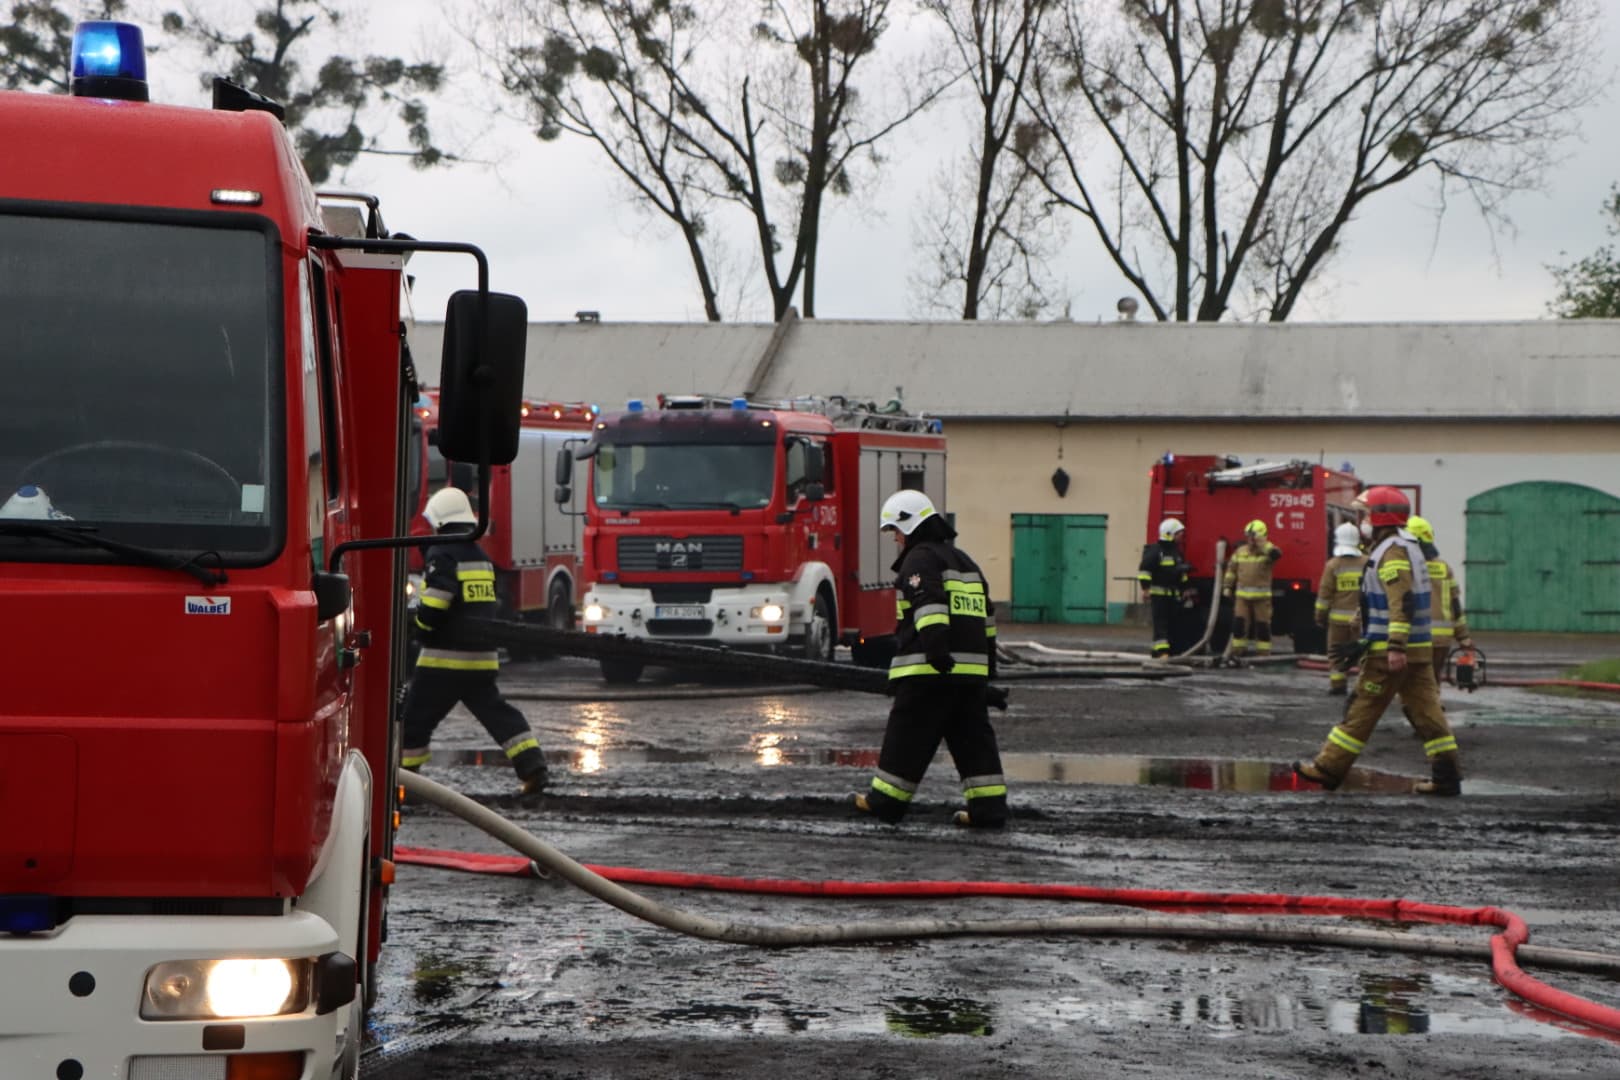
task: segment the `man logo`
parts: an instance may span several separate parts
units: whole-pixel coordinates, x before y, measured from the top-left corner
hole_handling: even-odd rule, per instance
[[[231,597],[185,596],[185,614],[190,615],[231,615]]]

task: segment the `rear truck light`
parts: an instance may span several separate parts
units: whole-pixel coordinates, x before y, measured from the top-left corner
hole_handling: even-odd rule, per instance
[[[300,1080],[304,1073],[305,1051],[272,1053],[140,1056],[130,1058],[128,1080]]]

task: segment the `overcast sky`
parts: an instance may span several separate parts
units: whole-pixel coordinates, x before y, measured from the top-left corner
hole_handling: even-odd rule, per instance
[[[542,144],[518,120],[499,116],[500,91],[480,84],[455,26],[466,23],[466,0],[365,0],[369,30],[377,45],[408,57],[446,60],[453,70],[452,103],[434,103],[434,118],[469,155],[495,163],[415,171],[399,160],[367,158],[349,170],[342,183],[379,194],[388,226],[424,238],[474,242],[490,254],[493,287],[523,296],[533,321],[567,319],[587,308],[613,321],[676,321],[703,318],[701,302],[681,238],[662,221],[632,207],[615,172],[587,143],[569,138]],[[1469,320],[1543,318],[1554,287],[1546,266],[1587,254],[1604,241],[1600,206],[1620,171],[1620,141],[1614,134],[1615,91],[1582,115],[1583,140],[1565,146],[1566,159],[1549,173],[1547,191],[1517,195],[1509,205],[1516,231],[1494,236],[1468,204],[1458,201],[1437,225],[1435,187],[1421,180],[1401,185],[1369,202],[1349,230],[1332,271],[1296,310],[1295,320]],[[947,104],[894,137],[879,187],[854,200],[832,200],[825,220],[817,309],[821,318],[903,319],[919,312],[911,280],[923,258],[915,245],[915,211],[943,155],[954,150],[949,135],[960,107]],[[1056,269],[1075,320],[1113,319],[1116,300],[1131,291],[1076,220]],[[440,319],[447,294],[471,282],[469,264],[449,256],[420,256],[413,261],[418,318]],[[1604,16],[1599,74],[1608,81],[1620,59],[1620,0],[1601,0]],[[192,85],[153,73],[161,93],[195,94]],[[738,242],[739,268],[758,274],[748,249]],[[202,0],[204,9],[231,9],[238,0]],[[769,318],[768,306],[756,300],[746,318]],[[158,54],[153,68],[175,61]]]

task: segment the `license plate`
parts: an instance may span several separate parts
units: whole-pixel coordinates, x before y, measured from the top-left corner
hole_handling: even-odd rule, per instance
[[[656,605],[655,610],[655,617],[669,619],[705,619],[705,611],[703,605]]]

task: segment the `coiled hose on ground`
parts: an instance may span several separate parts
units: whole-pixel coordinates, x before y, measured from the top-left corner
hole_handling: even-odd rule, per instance
[[[506,873],[530,873],[530,862],[633,916],[674,931],[709,940],[758,946],[783,947],[953,936],[1077,934],[1095,936],[1187,938],[1338,947],[1489,959],[1498,983],[1532,1004],[1607,1033],[1620,1034],[1620,1010],[1558,990],[1524,973],[1516,960],[1557,969],[1620,973],[1620,956],[1527,946],[1528,928],[1518,916],[1495,907],[1471,909],[1407,901],[1275,894],[1241,894],[991,882],[818,882],[736,878],[583,865],[485,806],[421,775],[404,771],[399,776],[407,793],[456,815],[522,855],[524,859],[396,848],[397,861]],[[1501,931],[1485,942],[1274,919],[1236,921],[1162,914],[967,920],[931,918],[778,925],[719,920],[669,907],[621,886],[619,880],[651,885],[817,896],[910,897],[1002,896],[1112,903],[1151,908],[1350,916],[1499,927]]]

